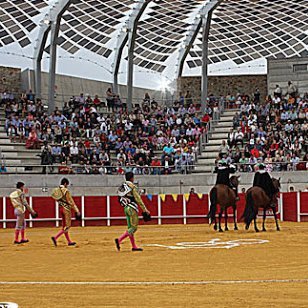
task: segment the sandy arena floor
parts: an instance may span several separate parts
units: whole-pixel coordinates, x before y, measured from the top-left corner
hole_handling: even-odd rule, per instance
[[[281,223],[281,232],[274,231],[274,223],[268,220],[268,232],[244,231],[241,223],[240,230],[221,233],[214,232],[208,225],[195,225],[141,226],[136,235],[137,242],[144,248],[144,252],[131,252],[129,240],[124,241],[121,253],[115,250],[114,239],[124,231],[125,227],[72,228],[71,238],[79,243],[76,247],[66,247],[63,236],[56,249],[49,238],[56,233],[56,229],[28,229],[28,236],[30,243],[17,246],[12,245],[14,230],[0,230],[0,301],[16,302],[21,307],[194,307],[205,307],[209,306],[224,307],[308,307],[308,223]],[[181,249],[172,249],[145,245],[158,244]],[[191,242],[188,244],[176,245],[176,243]]]

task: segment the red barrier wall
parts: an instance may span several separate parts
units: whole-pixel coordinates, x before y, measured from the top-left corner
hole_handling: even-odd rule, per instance
[[[32,203],[33,209],[39,213],[39,218],[42,219],[55,218],[56,216],[56,206],[55,202],[52,198],[48,197],[33,197],[32,199]],[[33,227],[53,227],[57,224],[56,223],[55,221],[37,221],[33,220]]]
[[[106,219],[92,220],[90,219],[96,218],[100,217],[107,218],[107,197],[103,196],[100,196],[96,197],[84,197],[84,217],[89,218],[91,218],[85,220],[85,226],[105,226],[107,225],[107,221]]]
[[[209,209],[208,199],[208,195],[203,195],[201,199],[200,199],[198,195],[191,195],[190,194],[189,199],[186,203],[186,215],[188,216],[197,215],[201,215],[204,217],[200,218],[187,218],[187,222],[188,224],[199,223],[199,224],[204,223],[208,223],[208,218],[206,217],[208,213]]]
[[[183,216],[183,196],[178,194],[176,202],[171,195],[165,195],[165,201],[161,200],[161,216]],[[183,222],[183,218],[163,218],[162,220],[162,224],[182,224]]]
[[[244,212],[245,208],[246,201],[245,194],[241,193],[239,195],[240,200],[237,203],[237,221],[241,221],[240,220]]]
[[[111,196],[110,199],[110,216],[113,218],[121,217],[125,217],[124,211],[123,208],[119,202],[117,196]],[[112,219],[111,221],[111,225],[126,225],[126,219],[122,219],[118,218],[119,219]]]
[[[148,200],[150,199],[146,196],[142,196],[142,199],[145,205],[150,212],[152,217],[157,216],[158,216],[158,196],[152,196],[152,200]],[[153,217],[151,221],[146,223],[146,225],[154,225],[158,224],[158,219],[156,218],[155,220]],[[143,220],[140,220],[140,224],[144,224]]]
[[[297,220],[297,193],[295,192],[290,192],[292,193],[287,193],[283,194],[283,216],[284,221],[292,221],[296,222]]]
[[[157,224],[160,222],[163,224],[204,223],[208,223],[207,215],[209,206],[208,195],[204,195],[200,199],[198,195],[190,195],[187,202],[182,195],[175,196],[169,195],[165,195],[165,201],[161,200],[161,196],[154,195],[150,198],[147,196],[141,196],[146,206],[150,211],[153,218],[148,224]],[[126,220],[123,209],[118,200],[118,196],[105,197],[107,196],[99,196],[95,197],[73,197],[80,211],[82,212],[82,203],[84,207],[84,226],[126,225]],[[308,221],[308,192],[295,193],[282,193],[283,213],[283,219],[286,221],[297,221],[299,216],[301,221]],[[37,227],[51,227],[56,226],[56,222],[57,210],[55,201],[50,197],[32,197],[32,206],[39,214],[38,218],[31,221],[30,226]],[[6,227],[9,228],[15,227],[15,219],[14,210],[9,198],[6,196],[6,220],[13,220],[11,221],[6,221]],[[237,220],[239,221],[244,211],[245,205],[245,194],[239,194],[240,198],[237,204]],[[3,219],[3,198],[0,198],[0,219]],[[229,222],[233,221],[233,213],[232,208],[228,208]],[[73,227],[81,224],[77,221],[73,221]],[[296,203],[300,199],[300,206]],[[188,217],[190,216],[201,216],[199,217]],[[300,212],[298,214],[298,208],[300,208]],[[26,218],[30,218],[27,213]],[[4,227],[1,222],[0,227]],[[142,219],[139,223],[143,224]],[[184,208],[186,205],[186,214]],[[61,220],[58,224],[61,225]]]

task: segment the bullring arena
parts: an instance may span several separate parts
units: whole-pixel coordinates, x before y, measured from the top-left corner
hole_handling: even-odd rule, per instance
[[[0,308],[125,307],[308,307],[308,53],[308,0],[0,0]]]
[[[115,249],[114,240],[126,226],[115,226],[124,223],[120,206],[114,197],[110,198],[110,206],[115,209],[103,219],[92,219],[99,215],[105,216],[107,212],[107,203],[104,197],[75,198],[76,203],[83,208],[84,224],[89,226],[81,228],[76,221],[72,233],[72,238],[78,242],[76,247],[68,247],[64,241],[59,241],[58,247],[53,247],[50,237],[55,231],[51,226],[57,222],[51,221],[51,214],[56,212],[56,206],[50,198],[32,198],[33,208],[42,213],[48,208],[45,219],[29,221],[33,228],[27,230],[30,243],[12,246],[12,229],[1,229],[1,300],[18,303],[22,307],[97,307],[130,306],[133,301],[136,307],[188,307],[192,306],[203,307],[214,304],[220,307],[233,307],[246,306],[261,307],[267,305],[274,307],[307,307],[308,266],[306,260],[307,251],[308,227],[305,222],[281,222],[281,232],[276,232],[273,219],[269,218],[267,222],[267,232],[256,233],[252,230],[246,231],[240,222],[238,231],[233,231],[233,223],[229,222],[229,231],[220,233],[213,230],[202,215],[207,209],[207,195],[201,199],[197,196],[187,197],[178,196],[176,202],[173,196],[162,196],[166,200],[160,202],[161,216],[169,218],[156,219],[158,198],[154,195],[151,201],[145,196],[144,201],[153,214],[153,221],[141,225],[137,234],[137,240],[145,251],[132,253],[128,242],[122,245],[120,253]],[[286,208],[297,199],[297,193],[281,196]],[[307,193],[300,196],[301,205],[301,218],[307,216],[307,206],[302,206],[307,200]],[[297,220],[296,215],[285,210],[284,219]],[[243,201],[241,196],[238,215],[243,208]],[[183,218],[183,202],[186,208],[186,219]],[[176,218],[172,218],[171,211],[177,214]],[[8,221],[11,214],[9,209],[7,216]],[[281,216],[281,206],[277,212]],[[12,223],[8,222],[6,227],[10,227]]]

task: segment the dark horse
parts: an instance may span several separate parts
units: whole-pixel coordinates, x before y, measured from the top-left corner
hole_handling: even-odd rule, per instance
[[[249,189],[246,193],[246,203],[245,210],[243,215],[246,226],[246,230],[248,230],[251,222],[254,220],[254,227],[256,232],[259,232],[259,229],[257,227],[256,220],[258,212],[258,208],[263,208],[263,220],[262,231],[266,231],[265,227],[266,211],[268,209],[272,209],[274,214],[276,225],[277,231],[280,230],[277,219],[275,208],[270,205],[274,202],[268,196],[262,188],[255,186]],[[276,192],[274,198],[275,198],[280,189],[280,179],[272,179]]]
[[[228,217],[227,212],[227,208],[231,206],[233,207],[234,230],[238,230],[236,219],[236,197],[235,193],[231,188],[226,185],[221,184],[217,184],[211,189],[210,194],[210,203],[211,201],[210,210],[208,214],[211,225],[214,221],[214,229],[217,230],[216,216],[217,204],[221,205],[220,206],[219,219],[219,232],[223,232],[221,225],[221,221],[223,212],[225,212],[225,231],[228,231],[227,223]],[[230,179],[230,183],[237,188],[239,183],[240,176],[232,176]]]

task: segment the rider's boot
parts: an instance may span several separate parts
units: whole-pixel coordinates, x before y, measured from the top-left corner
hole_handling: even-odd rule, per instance
[[[231,188],[234,190],[236,197],[236,199],[234,200],[239,201],[238,192],[236,187]]]
[[[275,195],[271,198],[271,202],[270,207],[275,208],[277,204],[277,199]]]

